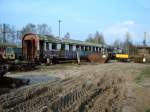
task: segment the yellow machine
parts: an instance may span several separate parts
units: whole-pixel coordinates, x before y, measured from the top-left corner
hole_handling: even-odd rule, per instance
[[[128,54],[116,54],[116,58],[121,59],[128,59],[129,58]]]
[[[124,62],[128,61],[129,57],[128,51],[121,48],[115,48],[111,47],[110,49],[109,47],[109,59],[113,60],[117,60],[123,62]]]

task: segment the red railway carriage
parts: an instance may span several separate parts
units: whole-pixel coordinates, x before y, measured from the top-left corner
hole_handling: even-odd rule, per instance
[[[92,53],[95,52],[102,52],[103,50],[103,46],[99,44],[94,44],[76,40],[63,38],[57,38],[52,36],[36,34],[30,34],[32,33],[24,35],[24,36],[22,40],[22,51],[24,59],[28,61],[44,62],[48,63],[60,61],[71,60],[76,60],[77,56],[77,51],[79,54],[81,59],[87,59],[87,56]]]
[[[51,59],[55,57],[56,57],[56,55],[58,51],[58,50],[54,48],[58,47],[54,44],[57,44],[61,42],[60,40],[55,38],[52,36],[48,36],[37,34],[28,34],[24,35],[24,36],[22,40],[22,51],[24,59],[28,61],[43,61],[45,62],[48,58]]]
[[[26,60],[34,61],[35,56],[37,55],[38,45],[39,40],[37,39],[35,34],[28,34],[24,36],[22,40],[22,50],[23,56],[25,59]]]

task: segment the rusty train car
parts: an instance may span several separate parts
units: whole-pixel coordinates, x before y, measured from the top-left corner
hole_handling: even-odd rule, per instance
[[[46,35],[34,34],[31,33],[24,35],[22,41],[22,54],[24,59],[28,61],[34,62],[51,63],[51,64],[54,63],[61,61],[70,60],[76,60],[77,56],[77,53],[79,53],[81,61],[83,59],[87,59],[87,56],[92,53],[94,52],[96,53],[100,53],[105,52],[106,48],[103,46],[99,44],[94,44],[76,40],[63,38],[62,39],[51,36]]]

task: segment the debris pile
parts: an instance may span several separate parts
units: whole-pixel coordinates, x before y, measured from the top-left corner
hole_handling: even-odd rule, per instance
[[[88,56],[88,60],[91,62],[98,63],[106,63],[108,60],[108,56],[107,55],[103,55],[99,53],[93,53]]]

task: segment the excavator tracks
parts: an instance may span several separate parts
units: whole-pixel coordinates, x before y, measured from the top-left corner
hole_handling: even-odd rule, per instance
[[[113,107],[114,104],[115,106],[115,98],[119,97],[124,94],[120,92],[119,89],[123,82],[123,80],[122,79],[118,79],[115,81],[105,81],[108,77],[108,75],[95,79],[94,78],[89,80],[85,78],[87,74],[83,75],[74,78],[70,78],[60,81],[61,80],[55,81],[50,83],[33,85],[28,87],[21,88],[16,91],[12,91],[11,93],[0,96],[0,111],[5,112],[94,112],[101,107],[101,110],[104,110],[104,112],[109,112],[111,110],[99,105],[101,101],[102,102],[107,103],[107,104],[112,106],[112,110],[114,111],[118,109]],[[107,95],[111,98],[110,99],[104,102],[103,95]],[[110,97],[109,93],[113,93]],[[96,82],[92,83],[94,82],[91,80],[95,80]],[[118,87],[118,83],[120,83],[119,85]]]

